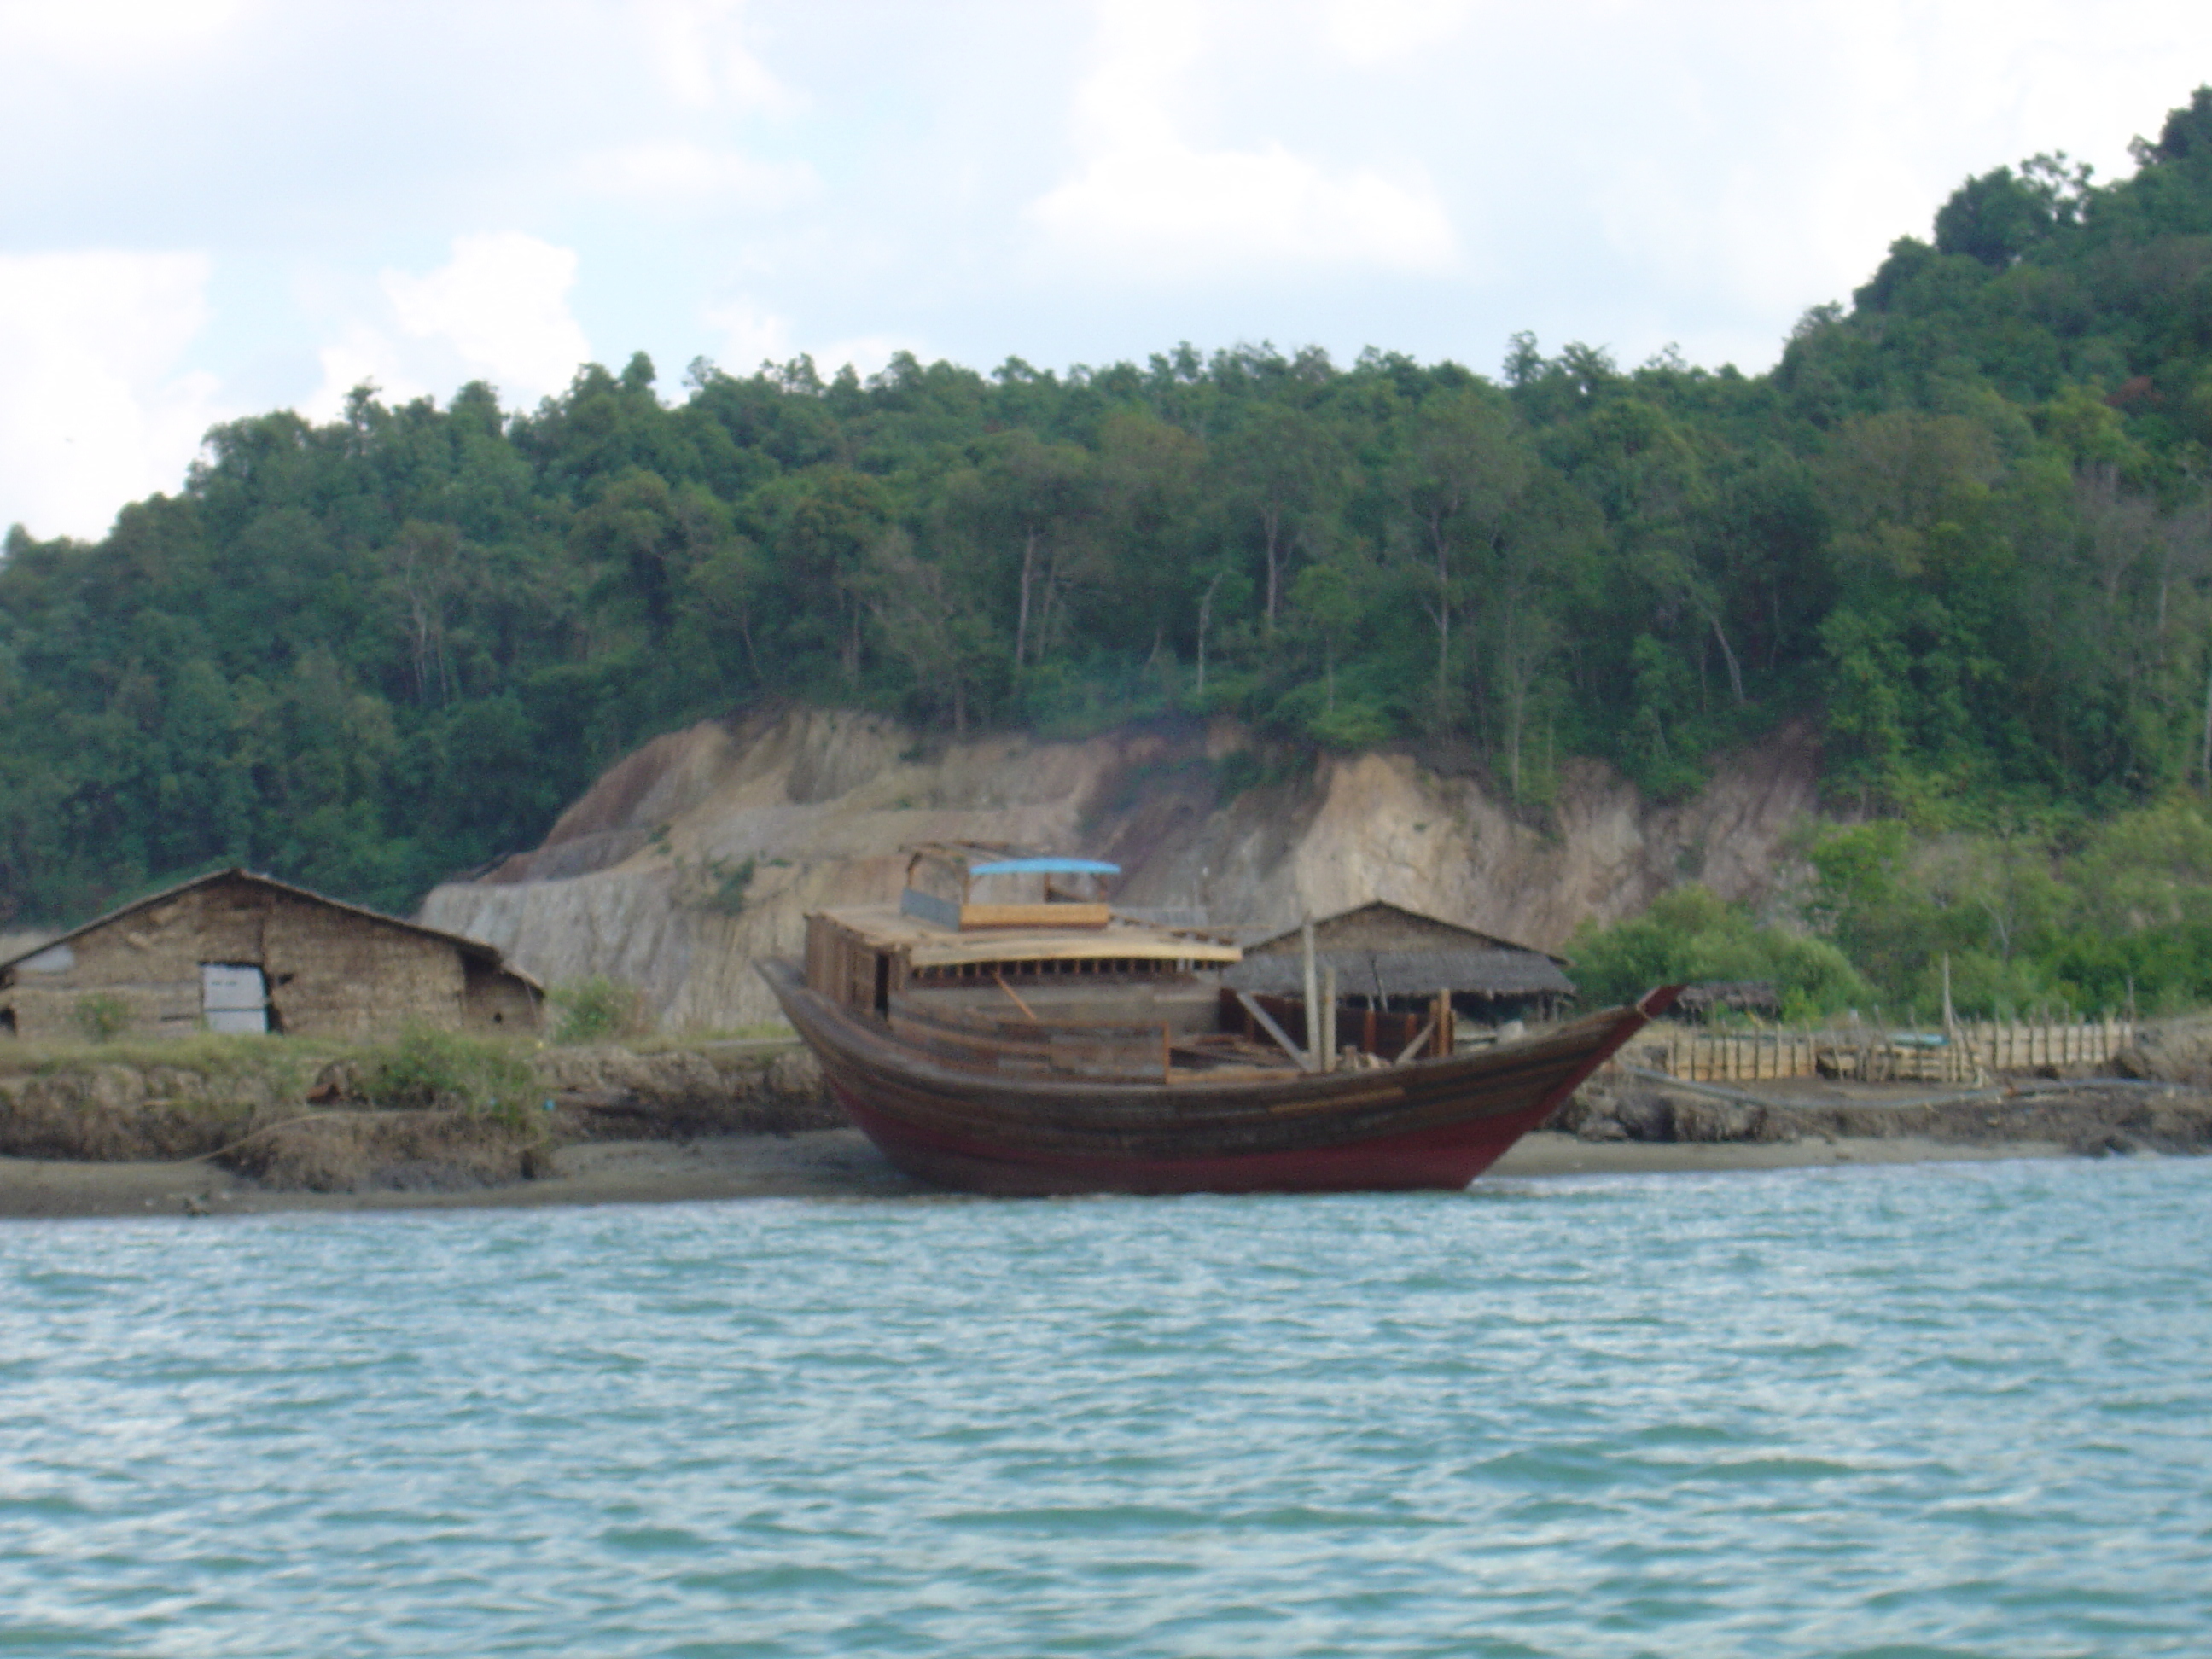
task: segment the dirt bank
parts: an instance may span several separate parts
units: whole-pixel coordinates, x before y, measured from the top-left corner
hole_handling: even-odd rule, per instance
[[[947,744],[875,715],[797,708],[734,722],[709,722],[655,739],[614,767],[556,823],[541,848],[429,894],[421,920],[498,945],[511,962],[550,983],[601,973],[640,988],[663,1030],[733,1029],[777,1016],[753,963],[798,951],[806,910],[896,897],[909,848],[926,840],[967,839],[1091,852],[1122,866],[1118,902],[1265,930],[1381,898],[1555,951],[1582,921],[1631,915],[1688,875],[1730,898],[1762,902],[1788,873],[1788,834],[1817,807],[1818,748],[1808,729],[1791,726],[1720,763],[1709,785],[1684,802],[1657,805],[1600,763],[1571,761],[1546,811],[1513,809],[1443,757],[1390,752],[1291,759],[1273,755],[1234,721],[1121,730],[1075,744],[1003,733]]]
[[[58,1163],[0,1158],[0,1219],[167,1216],[211,1217],[293,1212],[535,1207],[543,1206],[718,1200],[755,1197],[866,1198],[912,1194],[926,1191],[893,1170],[856,1130],[842,1128],[789,1133],[718,1136],[685,1141],[666,1139],[595,1141],[552,1148],[532,1179],[465,1186],[367,1184],[341,1192],[275,1187],[221,1165],[201,1163]]]
[[[322,1054],[252,1041],[178,1045],[174,1056],[109,1049],[0,1072],[0,1156],[29,1166],[169,1170],[162,1191],[200,1178],[241,1177],[267,1194],[471,1193],[545,1177],[561,1149],[600,1142],[782,1136],[844,1126],[844,1115],[828,1099],[812,1058],[787,1044],[724,1043],[643,1053],[612,1046],[517,1052],[507,1097],[455,1103],[435,1097],[397,1109],[376,1097],[374,1053]]]

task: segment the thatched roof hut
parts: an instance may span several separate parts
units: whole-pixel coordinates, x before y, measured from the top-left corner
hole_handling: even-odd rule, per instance
[[[1429,999],[1448,990],[1462,1012],[1495,1021],[1517,1018],[1549,1018],[1559,1002],[1574,996],[1565,960],[1536,949],[1378,900],[1314,922],[1316,964],[1335,969],[1340,997],[1373,999],[1378,1007]],[[1224,981],[1235,988],[1282,996],[1299,996],[1303,983],[1303,928],[1294,927],[1245,945],[1244,961],[1224,972]]]
[[[368,1036],[411,1024],[439,1029],[534,1030],[539,1023],[543,988],[504,963],[494,946],[339,901],[239,868],[204,875],[114,910],[0,964],[0,1032],[46,1040],[99,1036],[163,1037],[210,1030]]]

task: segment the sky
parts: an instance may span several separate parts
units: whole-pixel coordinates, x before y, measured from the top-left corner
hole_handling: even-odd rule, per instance
[[[210,424],[280,407],[326,420],[364,380],[392,401],[489,380],[514,410],[562,390],[580,364],[650,354],[672,401],[696,358],[741,373],[799,354],[872,374],[897,349],[988,370],[1014,356],[1054,370],[1261,342],[1351,359],[1368,345],[1496,374],[1514,332],[1602,346],[1629,365],[1674,347],[1692,362],[1764,369],[1806,308],[1848,294],[1970,173],[2056,149],[2124,176],[2130,142],[2212,76],[2212,6],[2084,1],[1717,0],[0,0],[0,525],[96,538],[126,501],[178,489]]]

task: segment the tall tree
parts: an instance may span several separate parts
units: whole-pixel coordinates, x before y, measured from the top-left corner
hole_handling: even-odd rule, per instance
[[[1215,447],[1215,459],[1224,495],[1255,534],[1261,560],[1264,628],[1273,632],[1284,592],[1285,571],[1294,555],[1317,551],[1330,517],[1340,507],[1346,491],[1349,456],[1345,434],[1325,417],[1296,404],[1271,401],[1258,404]]]
[[[1530,473],[1531,458],[1516,428],[1510,407],[1492,392],[1473,387],[1431,398],[1412,413],[1403,434],[1396,474],[1396,490],[1418,557],[1429,576],[1417,591],[1437,634],[1434,706],[1438,723],[1452,720],[1452,625],[1465,595],[1468,560],[1478,552],[1492,553]]]

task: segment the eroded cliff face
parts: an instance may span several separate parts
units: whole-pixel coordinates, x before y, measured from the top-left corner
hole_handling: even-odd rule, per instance
[[[934,748],[899,723],[865,714],[796,709],[734,722],[710,722],[654,740],[614,767],[557,822],[544,845],[474,880],[441,885],[427,898],[420,920],[495,944],[518,965],[550,983],[601,973],[641,986],[664,1029],[720,1030],[776,1018],[755,959],[798,952],[806,912],[828,905],[895,899],[905,869],[903,849],[925,840],[973,839],[1100,856],[1124,867],[1116,900],[1130,907],[1202,908],[1214,924],[1268,929],[1381,898],[1556,951],[1585,918],[1609,921],[1638,912],[1668,885],[1695,878],[1728,897],[1763,902],[1780,878],[1786,834],[1814,810],[1818,753],[1808,733],[1793,729],[1729,761],[1695,799],[1657,808],[1601,763],[1571,763],[1558,802],[1541,826],[1508,811],[1471,779],[1438,775],[1403,754],[1326,757],[1304,775],[1228,795],[1222,762],[1251,746],[1248,732],[1227,720],[1175,732],[1128,730],[1074,744],[999,735]]]

